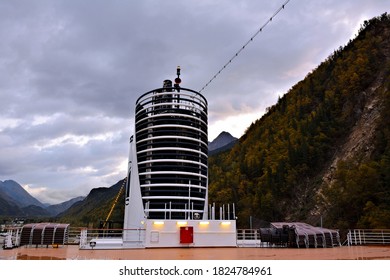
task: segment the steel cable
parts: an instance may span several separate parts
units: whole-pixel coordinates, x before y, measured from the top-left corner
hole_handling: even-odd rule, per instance
[[[216,79],[219,74],[236,58],[245,48],[249,43],[253,41],[253,40],[259,33],[263,31],[263,30],[273,19],[280,11],[284,9],[284,8],[290,0],[286,0],[276,11],[251,37],[228,61],[209,81],[199,90],[199,93],[203,91],[214,79]]]

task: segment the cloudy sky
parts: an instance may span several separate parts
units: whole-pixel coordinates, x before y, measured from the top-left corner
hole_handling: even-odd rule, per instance
[[[80,195],[86,195],[93,187],[108,187],[126,176],[129,137],[133,133],[134,103],[140,94],[162,86],[163,79],[174,79],[177,65],[182,66],[182,87],[200,90],[213,76],[275,12],[287,0],[166,0],[162,1],[98,0],[47,0],[25,1],[1,0],[0,8],[0,180],[12,179],[18,182],[42,202],[58,203]],[[286,6],[244,50],[202,93],[209,100],[209,140],[213,140],[224,129],[239,138],[251,122],[261,117],[266,109],[334,51],[354,37],[363,21],[389,11],[389,0],[290,0]]]

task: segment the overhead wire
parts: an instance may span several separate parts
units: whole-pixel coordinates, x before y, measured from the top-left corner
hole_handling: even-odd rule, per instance
[[[276,15],[278,15],[281,10],[283,10],[290,0],[287,0],[282,4],[266,22],[258,29],[242,47],[236,52],[220,70],[199,90],[199,93],[203,91],[212,81],[216,79],[219,74],[241,53],[249,43],[251,43],[258,34],[263,31],[263,30],[273,19]]]

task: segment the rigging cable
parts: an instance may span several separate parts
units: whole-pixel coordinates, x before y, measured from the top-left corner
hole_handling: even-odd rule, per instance
[[[214,79],[216,79],[219,74],[234,60],[249,43],[253,41],[253,40],[273,19],[280,11],[284,9],[284,8],[290,0],[288,0],[284,2],[268,20],[264,23],[248,41],[243,45],[227,63],[210,79],[199,91],[199,93],[203,91]]]

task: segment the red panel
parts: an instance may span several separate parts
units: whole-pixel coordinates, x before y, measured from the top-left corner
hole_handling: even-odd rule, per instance
[[[186,226],[188,227],[180,227],[180,243],[182,244],[186,244],[193,243],[193,227],[192,227]]]

